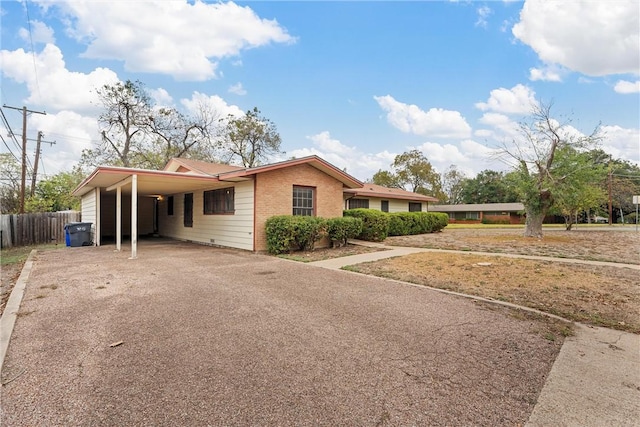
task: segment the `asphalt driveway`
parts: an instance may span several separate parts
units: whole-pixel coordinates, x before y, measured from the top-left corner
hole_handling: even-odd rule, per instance
[[[141,243],[137,260],[129,260],[126,248],[118,254],[111,246],[60,249],[39,254],[30,277],[2,372],[1,425],[24,425],[315,425],[522,425],[527,421],[561,344],[544,338],[541,323],[510,315],[508,311],[410,285],[243,252],[161,240]]]

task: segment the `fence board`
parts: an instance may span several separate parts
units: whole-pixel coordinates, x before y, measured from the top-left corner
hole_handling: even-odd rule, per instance
[[[64,225],[73,222],[78,222],[82,219],[79,211],[69,211],[67,212],[34,213],[15,215],[7,214],[1,216],[0,221],[1,247],[6,248],[16,246],[23,246],[39,244],[56,243],[65,243],[65,237]]]

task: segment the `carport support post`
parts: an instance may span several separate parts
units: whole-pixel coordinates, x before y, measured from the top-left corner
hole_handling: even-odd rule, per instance
[[[137,255],[137,203],[138,199],[137,190],[137,174],[133,174],[132,178],[131,211],[131,255],[130,259],[136,259]]]
[[[116,189],[116,250],[119,251],[121,250],[121,235],[122,231],[121,204],[121,199],[122,195],[120,185]]]

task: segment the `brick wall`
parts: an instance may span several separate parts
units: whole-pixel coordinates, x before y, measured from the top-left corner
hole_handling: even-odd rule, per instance
[[[316,216],[326,218],[341,217],[343,210],[343,184],[339,181],[311,166],[305,164],[290,167],[262,173],[256,177],[255,200],[255,251],[261,251],[266,250],[265,222],[270,217],[276,215],[291,215],[293,206],[293,186],[306,186],[315,188],[315,210]]]

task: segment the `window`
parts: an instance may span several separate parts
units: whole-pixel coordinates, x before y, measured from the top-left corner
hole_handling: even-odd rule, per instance
[[[409,212],[421,212],[422,210],[422,203],[418,202],[409,202]]]
[[[384,212],[389,212],[389,201],[385,200],[382,200],[381,203],[381,211]]]
[[[193,193],[186,193],[184,196],[184,227],[193,227]]]
[[[349,199],[349,209],[364,208],[369,208],[369,200],[367,199]]]
[[[310,216],[314,216],[314,197],[315,189],[311,187],[305,187],[293,186],[293,215]]]
[[[234,187],[228,187],[228,188],[206,191],[203,194],[204,199],[203,208],[203,212],[205,215],[212,214],[232,214],[235,212],[234,207]]]
[[[167,215],[169,216],[173,216],[174,214],[174,196],[168,196],[167,199]]]

